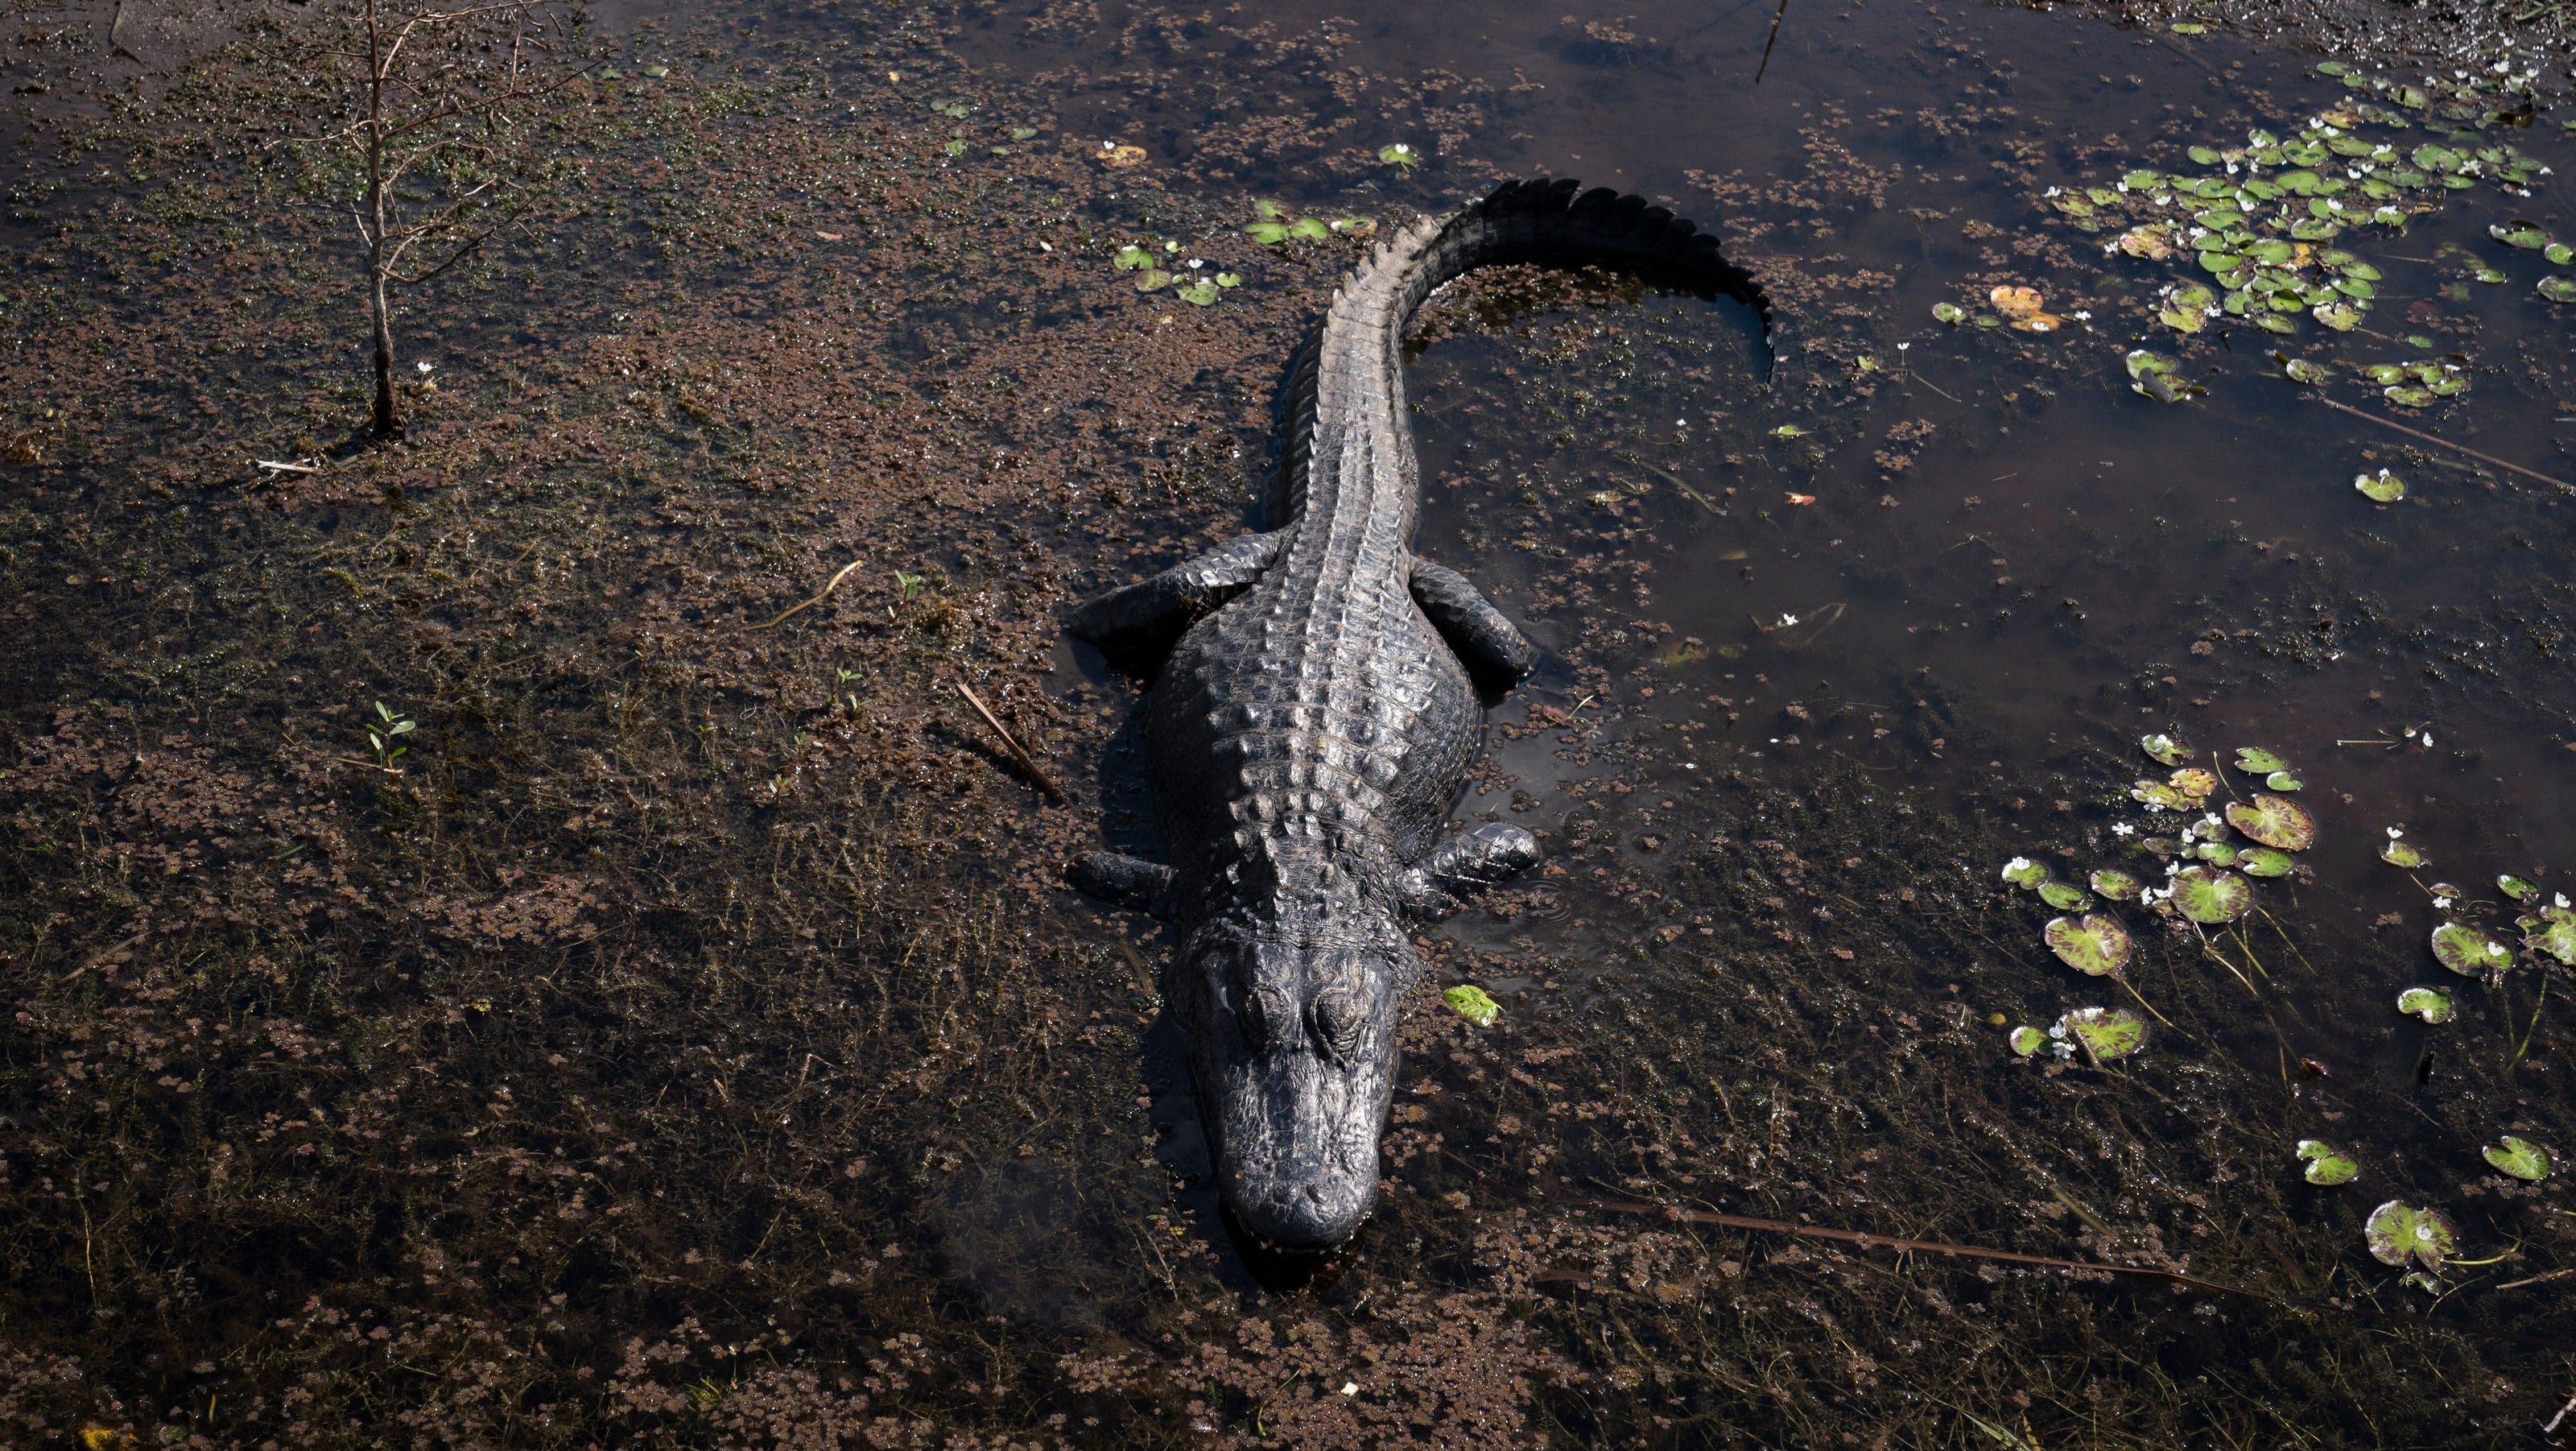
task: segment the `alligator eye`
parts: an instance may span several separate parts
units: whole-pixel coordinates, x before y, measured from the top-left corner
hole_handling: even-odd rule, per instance
[[[1275,988],[1258,988],[1236,994],[1236,1013],[1238,1025],[1248,1046],[1256,1052],[1265,1048],[1275,1040],[1282,1025],[1294,1025],[1294,1013],[1284,997]]]
[[[1337,986],[1318,993],[1310,1004],[1309,1015],[1315,1035],[1334,1056],[1347,1059],[1355,1055],[1367,1022],[1363,998],[1356,989]]]

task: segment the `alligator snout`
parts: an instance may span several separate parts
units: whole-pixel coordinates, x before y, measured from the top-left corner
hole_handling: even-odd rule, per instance
[[[1270,1249],[1293,1253],[1320,1253],[1346,1244],[1358,1231],[1373,1206],[1376,1176],[1375,1154],[1372,1147],[1365,1165],[1296,1164],[1270,1169],[1233,1166],[1234,1172],[1223,1174],[1222,1197],[1233,1210],[1241,1228]]]

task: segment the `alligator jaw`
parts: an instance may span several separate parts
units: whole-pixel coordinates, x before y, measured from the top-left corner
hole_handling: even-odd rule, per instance
[[[1395,1002],[1416,971],[1409,942],[1391,908],[1344,903],[1321,911],[1286,911],[1294,926],[1273,919],[1247,931],[1239,919],[1218,921],[1194,934],[1182,953],[1178,1003],[1190,1043],[1190,1062],[1223,1198],[1243,1235],[1276,1254],[1309,1255],[1335,1250],[1355,1236],[1373,1208],[1378,1185],[1378,1137],[1386,1118],[1398,1064]]]

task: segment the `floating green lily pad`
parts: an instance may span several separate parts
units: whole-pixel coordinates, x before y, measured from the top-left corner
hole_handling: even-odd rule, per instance
[[[1243,279],[1239,274],[1231,272],[1218,272],[1212,280],[1221,288],[1233,288],[1239,286]]]
[[[2290,851],[2306,850],[2314,844],[2315,830],[2312,818],[2298,805],[2280,796],[2258,794],[2249,802],[2230,803],[2225,812],[2227,821],[2246,836],[2260,844]]]
[[[1290,239],[1291,225],[1277,221],[1261,221],[1249,225],[1243,230],[1258,243],[1267,246],[1279,245]]]
[[[2558,241],[2553,241],[2542,249],[2544,258],[2554,265],[2564,266],[2576,261],[2576,245]]]
[[[2306,384],[2322,384],[2330,379],[2331,373],[2321,365],[2303,359],[2288,359],[2283,364],[2284,374],[2295,382]]]
[[[2491,237],[2510,246],[2524,250],[2541,250],[2548,246],[2551,240],[2549,233],[2537,223],[2518,219],[2507,223],[2491,224],[2488,229]]]
[[[1421,156],[1411,145],[1398,142],[1383,148],[1377,155],[1381,162],[1405,169],[1409,169],[1420,162]]]
[[[2091,901],[2091,895],[2082,889],[2071,884],[2054,881],[2048,881],[2040,884],[2037,890],[2040,897],[2047,905],[2061,911],[2073,911],[2081,909]]]
[[[1220,289],[1213,281],[1202,281],[1179,288],[1174,295],[1194,305],[1204,307],[1214,304],[1222,294]]]
[[[2000,874],[2003,881],[2027,890],[2036,890],[2049,879],[2049,871],[2045,865],[2025,857],[2017,856],[2005,864]]]
[[[2540,889],[2537,883],[2521,876],[2510,874],[2501,874],[2496,879],[2497,888],[2509,898],[2517,902],[2526,901],[2537,895]]]
[[[1150,267],[1155,260],[1154,254],[1137,245],[1129,245],[1121,248],[1113,258],[1113,265],[1120,270],[1133,270]]]
[[[2278,878],[2290,874],[2295,868],[2295,860],[2285,852],[2269,847],[2254,847],[2241,852],[2236,864],[2246,875],[2261,878]]]
[[[2206,840],[2197,843],[2194,848],[2195,855],[2201,860],[2220,867],[2235,866],[2243,853],[2231,843],[2218,840]]]
[[[1172,284],[1175,279],[1172,273],[1159,269],[1149,269],[1140,275],[1136,284],[1137,290],[1141,292],[1154,292]]]
[[[2537,952],[2544,952],[2563,964],[2576,966],[2576,912],[2562,907],[2543,907],[2536,916],[2521,919],[2526,931],[2525,944]]]
[[[2268,749],[2252,747],[2240,747],[2236,754],[2235,766],[2237,770],[2249,773],[2271,773],[2288,769],[2289,763],[2282,757]]]
[[[1498,1020],[1501,1010],[1500,1005],[1479,986],[1472,984],[1463,984],[1444,990],[1443,1000],[1454,1012],[1478,1028],[1489,1028]]]
[[[2311,314],[2318,322],[2335,331],[2348,332],[2358,325],[2362,316],[2361,310],[2351,303],[2339,302],[2319,305],[2311,308]]]
[[[2170,767],[2179,766],[2193,756],[2193,749],[2185,742],[2171,735],[2159,733],[2143,737],[2140,742],[2142,750],[2159,763]]]
[[[2080,972],[2094,976],[2117,976],[2131,956],[2132,942],[2127,930],[2113,918],[2093,913],[2079,919],[2063,917],[2052,919],[2043,930],[2044,939],[2060,959]]]
[[[2396,1004],[2399,1012],[2417,1017],[2427,1024],[2439,1024],[2449,1021],[2454,1012],[2453,1002],[2446,990],[2419,986],[2406,989],[2397,997]]]
[[[1012,128],[1009,134],[1011,140],[1018,142],[1024,142],[1034,138],[1040,133],[1034,128],[1023,126]]]
[[[2498,974],[2513,964],[2511,949],[2492,934],[2474,926],[2456,922],[2443,924],[2432,931],[2430,943],[2434,955],[2443,966],[2462,976],[2486,977]]]
[[[2576,303],[2576,279],[2560,276],[2549,276],[2540,280],[2535,290],[2547,300],[2563,304]]]
[[[2380,852],[2381,860],[2402,869],[2413,870],[2429,865],[2429,858],[2414,846],[2392,837]]]
[[[2365,473],[2355,476],[2354,487],[2373,502],[2387,504],[2398,502],[2406,496],[2406,486],[2403,480],[2383,467],[2374,474]]]
[[[2275,771],[2266,776],[2264,784],[2268,790],[2276,792],[2296,792],[2303,789],[2303,782],[2287,771]]]
[[[1312,217],[1296,220],[1289,228],[1289,236],[1293,239],[1313,241],[1327,241],[1331,234],[1326,224]]]
[[[2486,1161],[2500,1172],[2525,1181],[2537,1181],[2546,1177],[2554,1170],[2553,1157],[2540,1146],[2526,1139],[2508,1134],[2501,1136],[2499,1144],[2483,1148],[2482,1153]]]
[[[1954,326],[1962,322],[1967,316],[1966,311],[1955,303],[1942,302],[1932,305],[1931,313],[1937,321]]]
[[[2392,1199],[2375,1209],[2364,1224],[2365,1240],[2372,1255],[2385,1264],[2399,1268],[2412,1263],[2427,1271],[2435,1270],[2456,1248],[2456,1234],[2447,1220],[2435,1210],[2417,1209]]]
[[[2134,1052],[2144,1045],[2147,1034],[2146,1020],[2127,1008],[2085,1007],[2072,1010],[2064,1015],[2059,1025],[2083,1047],[2096,1063],[2109,1062]]]
[[[2296,1149],[2297,1157],[2306,1163],[2302,1174],[2308,1184],[2330,1186],[2348,1183],[2357,1178],[2359,1166],[2356,1159],[2348,1152],[2320,1140],[2306,1139],[2298,1142]]]
[[[2174,359],[2142,349],[2129,352],[2124,360],[2134,391],[2159,401],[2178,402],[2194,390],[2180,379],[2179,366]]]
[[[2241,877],[2204,866],[2194,866],[2180,871],[2171,880],[2174,906],[2189,920],[2206,925],[2218,925],[2237,920],[2253,908],[2252,887]]]
[[[2013,1052],[2024,1057],[2032,1056],[2046,1046],[2049,1040],[2041,1030],[2025,1025],[2012,1028],[2007,1040]]]
[[[2124,871],[2106,868],[2093,872],[2090,877],[2090,886],[2095,893],[2114,900],[2135,901],[2143,886],[2137,878]]]
[[[1373,218],[1351,216],[1335,219],[1329,225],[1329,231],[1358,238],[1373,236],[1379,227]]]

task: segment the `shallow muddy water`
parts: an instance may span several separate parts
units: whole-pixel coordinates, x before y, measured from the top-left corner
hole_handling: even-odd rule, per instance
[[[245,1444],[2430,1446],[2530,1444],[2576,1388],[2567,1180],[2507,1151],[2576,1154],[2576,994],[2546,915],[2576,880],[2572,350],[2568,127],[2503,69],[2426,83],[2167,23],[1884,3],[1643,9],[1183,12],[1120,5],[603,15],[517,227],[414,304],[411,441],[361,447],[345,236],[295,152],[243,142],[298,94],[273,63],[293,28],[219,36],[153,93],[26,129],[15,212],[5,549],[6,1087],[0,1094],[0,1425],[29,1442]],[[1435,297],[1409,346],[1428,556],[1470,572],[1549,654],[1501,708],[1459,814],[1542,831],[1548,863],[1423,931],[1380,1216],[1347,1262],[1301,1289],[1264,1288],[1226,1239],[1153,975],[1166,935],[1063,890],[1056,864],[1099,842],[1154,849],[1134,690],[1056,628],[1075,599],[1238,533],[1256,514],[1287,359],[1360,244],[1248,236],[1263,216],[1396,222],[1538,172],[1639,190],[1712,228],[1766,286],[1772,317],[1612,274],[1496,271]],[[2375,1256],[2364,1222],[2392,1202],[2440,1216],[2421,1259]],[[954,691],[971,681],[1072,798],[1052,805]],[[1783,1233],[1791,1225],[2119,1267],[2117,1275]],[[2117,977],[2079,974],[2059,918],[2121,945]],[[1464,982],[1502,1004],[1481,1030],[1441,1002]],[[2511,967],[2452,972],[2427,942],[2450,937]],[[1185,303],[1190,258],[1238,279]],[[1143,291],[1122,247],[1186,275]],[[2412,987],[2440,989],[2445,1022],[2398,1011]]]

